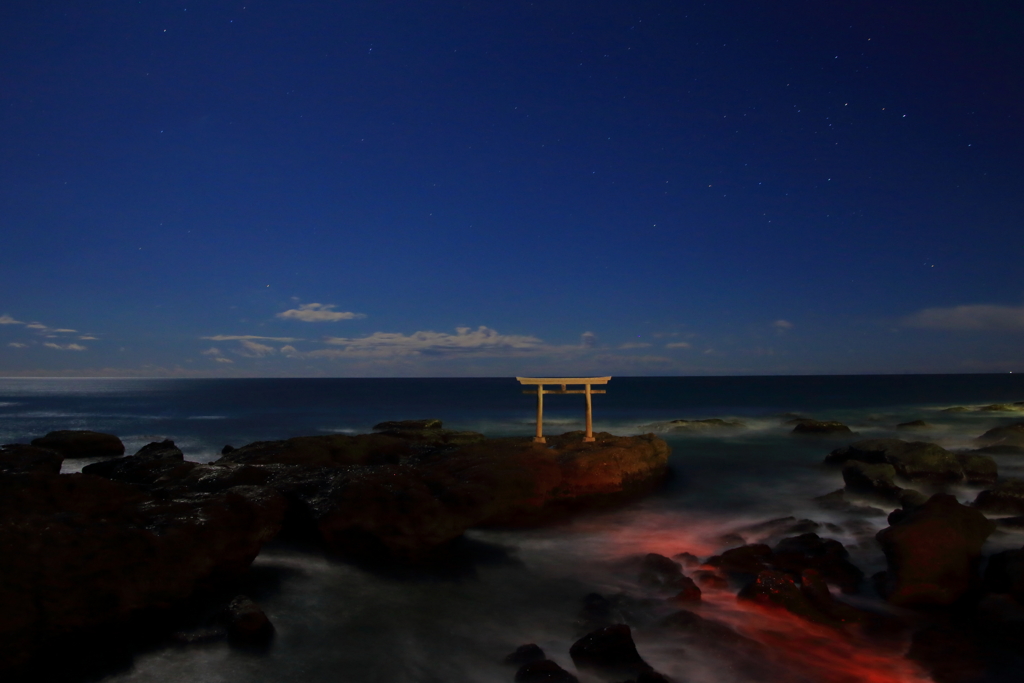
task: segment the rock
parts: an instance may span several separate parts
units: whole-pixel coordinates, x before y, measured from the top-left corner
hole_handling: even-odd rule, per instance
[[[1019,448],[1024,448],[1024,422],[1013,423],[1013,424],[995,427],[987,431],[976,439],[977,442],[988,447],[1011,447],[1013,453]]]
[[[984,585],[986,590],[992,593],[1002,593],[1009,594],[1017,600],[1020,605],[1024,605],[1024,549],[1004,551],[990,555],[984,576]]]
[[[993,520],[999,528],[1013,530],[1024,530],[1024,516],[1016,516],[1012,517],[997,518]]]
[[[828,435],[849,434],[853,433],[851,429],[843,423],[836,421],[822,421],[811,419],[802,419],[797,421],[792,431],[793,434],[806,435]]]
[[[237,644],[245,646],[264,646],[274,634],[274,627],[260,606],[248,596],[240,595],[234,598],[226,609],[226,618],[229,637]]]
[[[732,430],[744,428],[746,424],[737,420],[725,420],[718,418],[709,418],[696,420],[680,419],[667,422],[644,425],[644,428],[659,432],[680,433],[703,433],[711,431]]]
[[[693,580],[703,588],[711,590],[727,590],[729,586],[728,581],[716,572],[709,570],[698,570],[692,573]]]
[[[895,502],[903,490],[893,482],[896,473],[895,468],[888,463],[871,464],[851,459],[844,464],[842,472],[846,490],[855,493],[869,496],[887,502]]]
[[[777,570],[764,570],[757,575],[756,579],[741,590],[738,595],[738,599],[751,601],[766,606],[781,608],[809,621],[831,626],[837,626],[836,620],[821,610],[804,594],[792,575]]]
[[[716,567],[724,573],[754,576],[768,568],[773,559],[773,553],[770,547],[764,544],[751,544],[728,550],[720,555],[711,557],[706,561],[707,565]]]
[[[58,475],[60,472],[64,457],[55,451],[23,444],[7,444],[0,447],[0,473],[13,474],[28,474],[32,473]]]
[[[972,504],[974,508],[988,514],[1024,515],[1024,480],[1018,479],[1008,479],[996,485],[993,489],[981,491]]]
[[[640,566],[639,583],[663,591],[672,592],[676,594],[673,600],[683,602],[692,602],[699,601],[701,597],[701,592],[692,579],[682,574],[681,565],[661,555],[650,553],[643,558]]]
[[[196,463],[185,461],[181,450],[176,447],[173,441],[167,440],[161,442],[153,442],[141,448],[135,455],[94,463],[82,468],[83,473],[100,476],[119,481],[151,487],[157,486],[161,482],[171,482],[179,480],[195,467]]]
[[[924,429],[934,427],[931,424],[923,420],[916,420],[900,423],[896,425],[896,429]]]
[[[59,453],[66,458],[109,457],[124,455],[125,450],[124,446],[118,436],[86,430],[61,430],[51,432],[42,437],[33,440],[30,445],[55,451]]]
[[[86,474],[50,475],[0,475],[0,601],[0,676],[27,666],[34,670],[56,638],[73,638],[123,623],[137,612],[170,606],[190,596],[197,586],[239,574],[247,568],[264,544],[279,531],[284,512],[285,500],[271,491],[240,486],[220,493],[158,498],[130,485]]]
[[[763,537],[814,532],[820,528],[821,524],[809,519],[797,519],[792,516],[782,517],[742,527],[740,531],[750,535]]]
[[[782,671],[776,671],[771,663],[770,651],[764,645],[740,634],[725,624],[699,615],[684,608],[664,618],[659,624],[661,628],[679,636],[684,644],[693,646],[701,651],[709,651],[721,658],[716,664],[716,680],[730,681],[735,680],[768,681],[787,680],[789,675]]]
[[[1015,412],[1021,409],[1015,404],[1004,404],[992,404],[980,407],[978,411],[999,412]]]
[[[988,484],[995,483],[998,478],[998,469],[995,460],[987,455],[974,452],[970,453],[956,453],[955,456],[964,474],[964,482],[971,484]]]
[[[817,505],[826,510],[841,512],[849,514],[857,514],[869,516],[884,516],[886,513],[881,509],[870,506],[859,505],[851,502],[846,499],[846,493],[843,489],[839,489],[828,494],[816,497],[813,500]]]
[[[524,664],[517,671],[514,679],[516,683],[578,683],[577,677],[561,668],[558,664],[551,660],[544,659],[539,661]]]
[[[544,652],[538,645],[531,643],[519,646],[515,651],[509,654],[503,659],[503,663],[507,665],[521,666],[522,665],[547,659]]]
[[[570,649],[570,655],[577,669],[584,671],[591,671],[599,675],[610,677],[632,677],[653,669],[640,656],[632,639],[630,627],[625,624],[616,624],[592,632],[575,642]]]
[[[955,413],[970,412],[970,408],[963,406],[953,406],[948,408],[942,409],[941,413],[942,412],[949,413]]]
[[[826,465],[841,465],[852,460],[859,461],[870,464],[889,464],[893,466],[897,475],[911,481],[922,481],[939,484],[961,481],[965,476],[956,455],[935,444],[924,442],[908,442],[898,439],[870,439],[855,442],[845,447],[832,451],[825,459]]]
[[[701,563],[698,557],[688,552],[682,552],[673,556],[673,559],[678,560],[683,566],[690,567],[701,565]]]
[[[953,495],[935,494],[927,503],[907,513],[899,522],[880,531],[876,536],[885,554],[888,564],[884,591],[889,602],[901,606],[951,605],[977,584],[976,572],[982,545],[996,525],[974,509],[961,505]]]
[[[799,574],[805,570],[812,569],[818,571],[825,581],[838,585],[845,594],[857,593],[864,577],[863,572],[849,561],[849,553],[841,543],[832,539],[823,539],[813,533],[782,539],[774,548],[772,563],[776,568]]]
[[[414,451],[408,441],[391,435],[376,434],[352,435],[333,434],[327,435],[296,437],[282,441],[255,442],[233,450],[222,456],[218,463],[303,465],[309,467],[345,467],[355,465],[395,464],[412,455]]]
[[[227,444],[221,449],[221,453],[222,455],[226,455],[236,450],[236,449],[233,445]]]
[[[417,420],[385,421],[377,424],[372,427],[373,432],[390,431],[417,431],[441,429],[443,425],[442,421],[438,419],[421,419]]]

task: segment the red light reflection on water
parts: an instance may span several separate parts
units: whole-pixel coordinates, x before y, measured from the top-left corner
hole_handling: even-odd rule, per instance
[[[925,683],[933,680],[921,668],[903,656],[908,643],[904,641],[883,643],[868,642],[854,632],[839,631],[804,620],[780,608],[773,608],[738,599],[733,591],[704,589],[701,606],[692,609],[705,617],[724,623],[743,635],[767,646],[777,664],[792,672],[794,680],[822,683]],[[602,537],[602,551],[607,554],[607,559],[653,552],[670,557],[686,551],[703,559],[727,548],[720,539],[724,534],[759,520],[734,518],[726,519],[646,511],[607,525],[608,520],[583,525],[582,531],[599,533]]]

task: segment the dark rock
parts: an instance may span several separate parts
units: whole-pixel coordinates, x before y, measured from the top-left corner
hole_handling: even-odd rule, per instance
[[[32,473],[58,475],[60,472],[64,457],[55,451],[23,444],[9,444],[0,446],[0,473],[13,474],[28,474]]]
[[[1024,422],[1019,422],[1013,424],[995,427],[987,431],[976,439],[981,444],[988,447],[999,446],[1013,447],[1014,449],[1024,447]]]
[[[644,426],[654,431],[678,433],[703,433],[711,431],[733,430],[745,427],[743,422],[736,420],[725,420],[717,418],[694,420],[680,419],[662,423],[657,423]]]
[[[318,436],[296,437],[282,441],[255,442],[230,451],[217,461],[221,463],[302,465],[309,467],[345,467],[355,465],[375,465],[397,463],[415,452],[408,442],[395,436],[379,434],[353,435],[332,434]]]
[[[551,660],[544,659],[539,661],[524,664],[517,671],[514,679],[516,683],[579,683],[576,676],[561,668],[558,664]]]
[[[519,646],[515,651],[509,654],[503,659],[503,663],[507,665],[521,666],[521,665],[539,661],[546,659],[544,652],[538,645],[532,643]]]
[[[574,643],[570,649],[570,655],[577,669],[592,671],[600,675],[612,677],[631,677],[652,669],[640,656],[632,639],[630,627],[625,624],[616,624],[590,633]]]
[[[964,482],[971,484],[988,484],[995,483],[998,478],[998,469],[995,460],[987,455],[975,452],[955,453],[957,460],[964,474]]]
[[[442,421],[437,419],[422,419],[418,420],[385,421],[377,424],[372,427],[373,432],[398,430],[399,431],[417,431],[441,429],[443,425]]]
[[[806,435],[828,435],[851,434],[853,433],[851,429],[843,423],[836,421],[822,421],[810,419],[804,419],[797,421],[792,431],[793,434]]]
[[[662,591],[666,591],[676,593],[674,600],[685,602],[700,601],[701,591],[690,578],[683,575],[680,564],[658,554],[651,553],[642,558],[638,580],[641,585],[652,587]]]
[[[81,472],[124,482],[152,487],[161,482],[170,482],[179,480],[196,467],[196,463],[184,461],[183,453],[170,439],[162,442],[153,442],[141,448],[135,455],[94,463],[83,468]]]
[[[872,464],[854,460],[849,460],[843,466],[842,473],[846,490],[858,494],[865,495],[888,502],[897,502],[902,489],[893,482],[896,472],[894,467],[886,463]]]
[[[125,452],[124,446],[118,436],[86,430],[62,430],[50,432],[45,436],[32,440],[31,445],[55,451],[67,458],[105,457],[120,456]]]
[[[170,638],[173,642],[186,645],[198,644],[219,641],[229,636],[226,628],[222,626],[203,626],[197,628],[186,630],[176,631],[171,634]]]
[[[728,589],[729,585],[727,580],[719,574],[710,570],[698,570],[692,573],[692,577],[697,584],[705,589],[718,590],[724,590]]]
[[[1014,412],[1018,410],[1015,404],[991,404],[978,408],[979,411],[998,412]]]
[[[272,638],[274,631],[272,624],[260,606],[248,596],[240,595],[234,598],[226,609],[226,615],[227,627],[229,636],[235,644],[246,646],[264,646]]]
[[[229,444],[223,447],[221,451],[221,455],[226,455],[236,450],[236,448]]]
[[[987,514],[1024,515],[1024,480],[1016,479],[1008,479],[996,485],[993,489],[981,491],[972,504],[973,507]]]
[[[900,423],[896,425],[897,429],[923,429],[932,427],[932,425],[923,420],[916,420]]]
[[[797,519],[792,516],[782,517],[742,527],[739,531],[757,537],[764,537],[815,532],[820,528],[821,524],[809,519]]]
[[[725,573],[755,576],[764,570],[768,568],[773,559],[773,553],[770,547],[764,544],[752,544],[728,550],[720,555],[709,558],[706,564],[717,568]]]
[[[812,500],[823,509],[850,514],[857,514],[869,516],[884,516],[886,513],[881,509],[870,506],[866,506],[853,503],[847,500],[844,489],[839,489],[828,494],[816,497]]]
[[[772,563],[776,568],[796,573],[800,573],[809,569],[815,569],[826,581],[838,585],[844,593],[857,593],[863,578],[863,572],[849,561],[849,553],[841,543],[832,539],[823,539],[813,532],[799,536],[783,539],[774,547]]]
[[[990,556],[984,576],[984,585],[986,590],[993,593],[1004,593],[1012,595],[1020,604],[1024,606],[1024,549],[1003,551]]]
[[[698,557],[688,552],[682,552],[673,556],[673,558],[679,561],[684,566],[691,567],[700,565],[701,563]]]
[[[950,413],[957,413],[970,412],[970,408],[962,406],[953,406],[942,410],[941,412]]]
[[[1012,517],[997,518],[993,520],[997,525],[1000,528],[1012,530],[1024,530],[1024,516],[1016,516]]]
[[[996,526],[976,510],[962,505],[950,494],[936,494],[924,505],[908,512],[898,523],[880,531],[877,536],[888,562],[885,591],[886,597],[891,603],[902,606],[951,605],[968,592],[977,582],[976,572],[982,544]]]
[[[142,610],[165,607],[189,597],[199,585],[244,572],[264,544],[279,531],[284,511],[284,499],[271,491],[242,486],[220,493],[158,498],[129,485],[86,474],[32,475],[0,475],[0,600],[0,674],[28,665],[56,638],[87,635],[98,629],[120,624]]]
[[[752,601],[765,606],[781,608],[810,621],[835,627],[841,623],[815,605],[805,594],[790,574],[773,570],[765,570],[757,575],[756,579],[741,590],[738,595],[739,599]]]
[[[849,461],[855,460],[870,464],[889,464],[893,466],[897,475],[911,481],[922,481],[934,483],[945,483],[961,481],[965,476],[956,455],[935,444],[924,442],[908,442],[898,439],[870,439],[855,442],[845,447],[833,451],[824,459],[826,465],[841,465]]]

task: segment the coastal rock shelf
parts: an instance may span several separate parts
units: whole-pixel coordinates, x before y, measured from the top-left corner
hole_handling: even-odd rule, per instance
[[[583,443],[581,432],[552,437],[546,445],[519,438],[489,439],[477,433],[445,431],[438,420],[379,424],[376,434],[305,437],[225,449],[224,457],[211,464],[190,463],[172,441],[151,443],[133,455],[87,465],[80,474],[60,474],[61,452],[19,443],[0,448],[0,658],[0,671],[12,674],[62,637],[124,622],[141,610],[166,608],[189,597],[200,586],[226,580],[245,571],[264,545],[286,527],[290,534],[319,537],[330,550],[347,555],[419,562],[429,560],[470,527],[535,525],[584,509],[610,505],[654,490],[666,476],[669,446],[654,436],[619,437],[599,432],[594,443]],[[89,434],[82,441],[109,446],[116,437]],[[73,432],[59,432],[65,443],[77,441]]]

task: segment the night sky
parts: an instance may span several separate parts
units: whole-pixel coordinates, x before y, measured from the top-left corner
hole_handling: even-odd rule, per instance
[[[206,2],[7,0],[0,4],[0,376],[350,376],[783,374],[1024,371],[1024,192],[1024,8],[1012,2],[669,1],[347,0]]]

